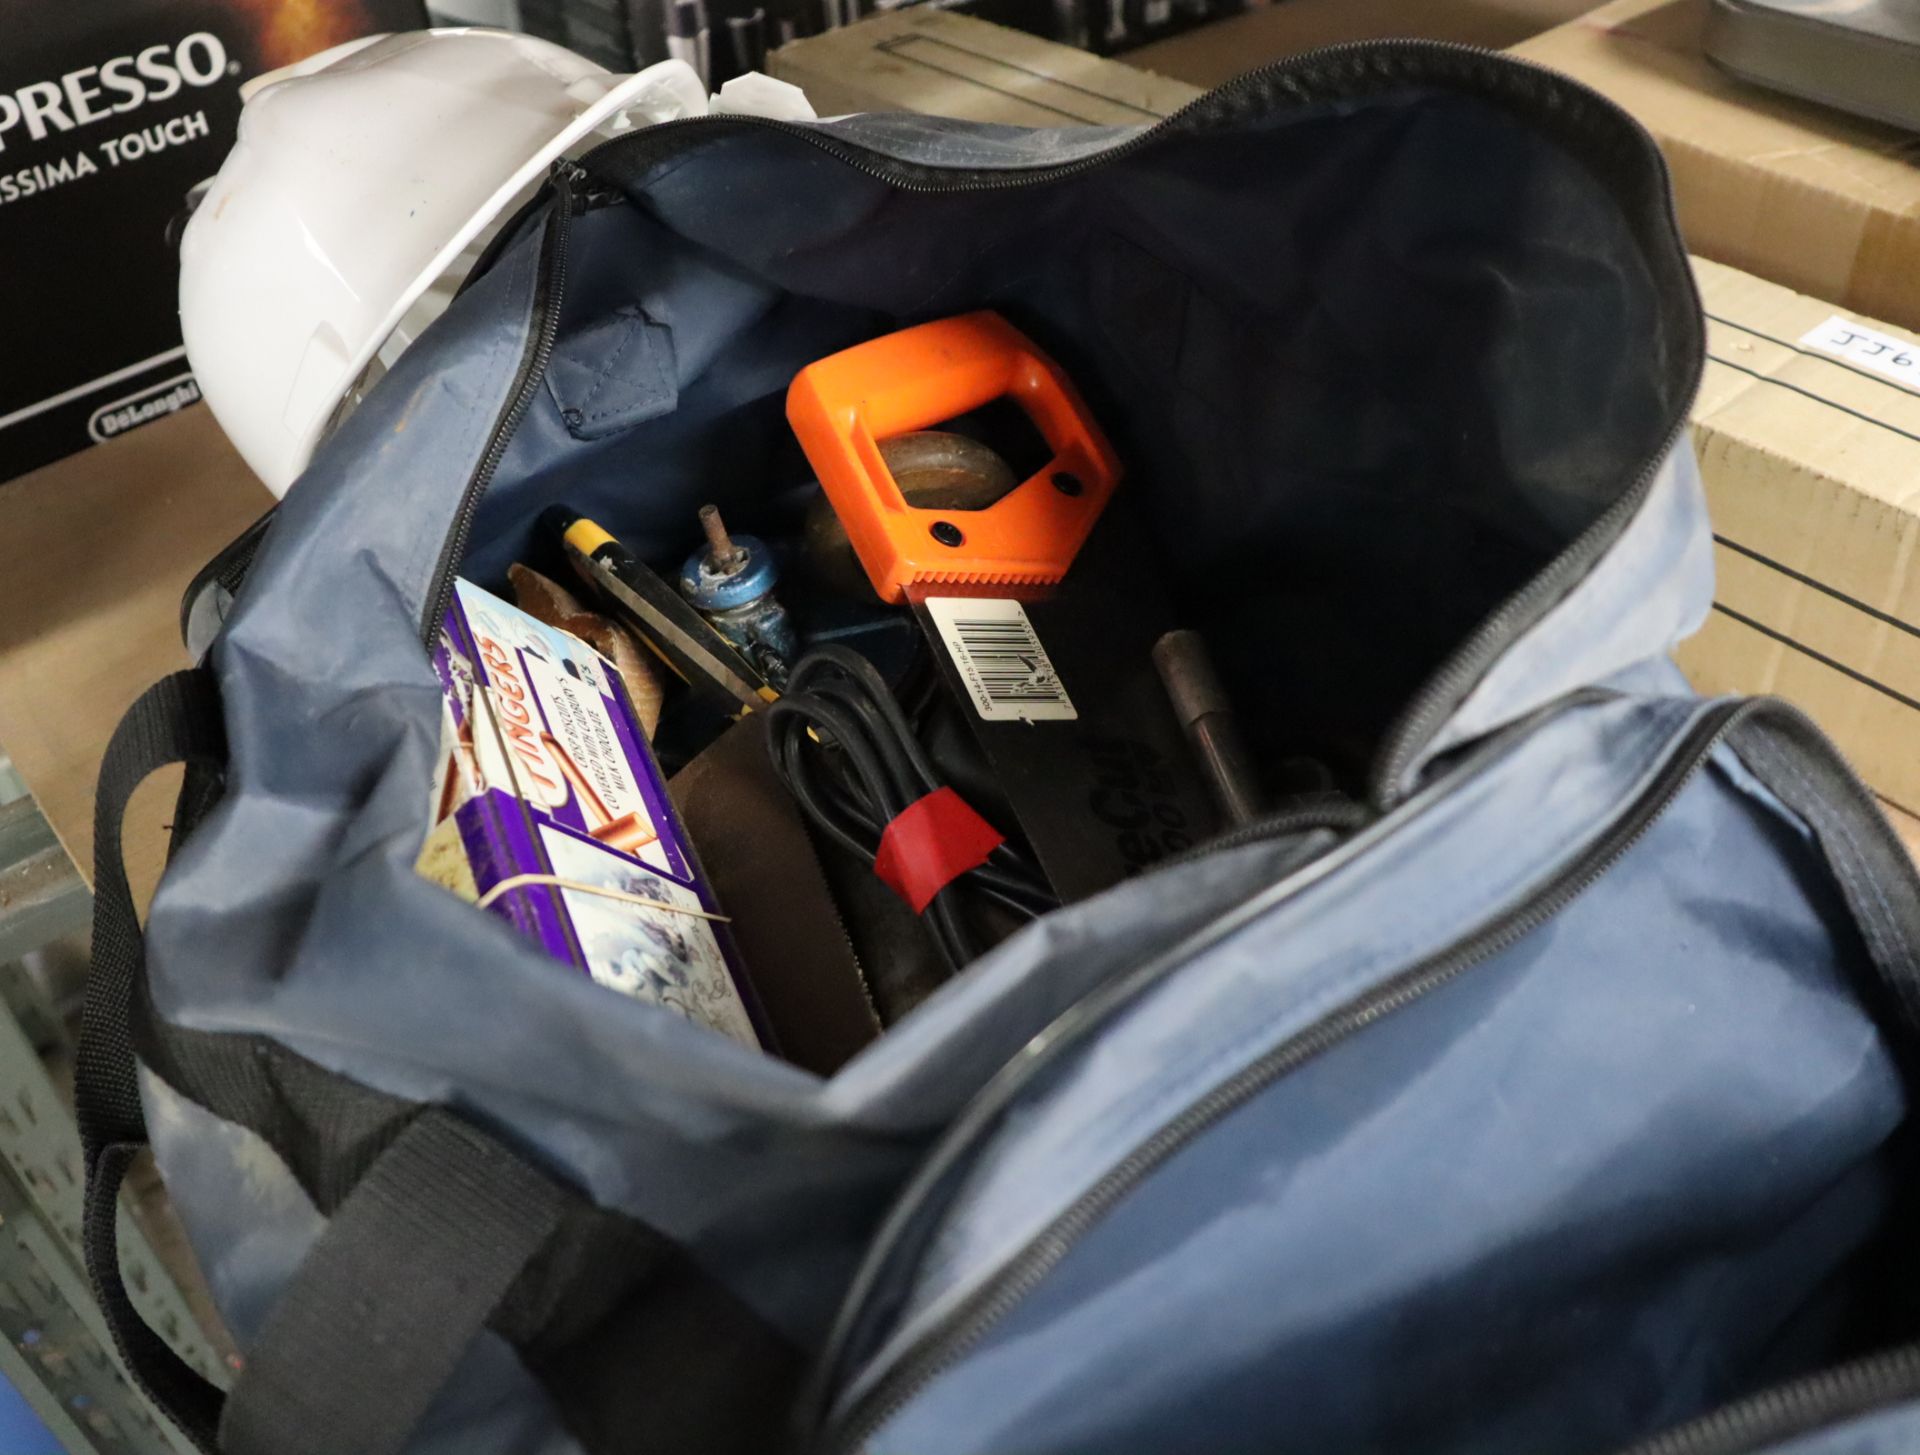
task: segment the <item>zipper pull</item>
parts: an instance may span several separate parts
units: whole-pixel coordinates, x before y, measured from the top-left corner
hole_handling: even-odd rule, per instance
[[[555,160],[550,167],[549,181],[572,216],[578,216],[588,211],[621,203],[626,200],[623,193],[598,181],[576,161],[563,157]]]

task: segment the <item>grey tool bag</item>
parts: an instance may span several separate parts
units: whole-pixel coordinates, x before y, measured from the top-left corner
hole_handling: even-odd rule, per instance
[[[331,437],[267,530],[205,668],[162,684],[127,719],[103,775],[97,949],[82,1070],[94,1274],[133,1372],[205,1447],[246,1455],[861,1451],[890,1455],[1356,1452],[1895,1451],[1920,1447],[1919,1275],[1908,1072],[1920,1002],[1920,885],[1891,828],[1815,728],[1781,703],[1694,697],[1666,655],[1711,609],[1711,538],[1685,428],[1703,357],[1702,321],[1656,149],[1628,117],[1576,84],[1494,55],[1410,42],[1341,48],[1251,74],[1148,128],[1036,132],[891,115],[805,125],[709,118],[634,133],[567,167],[477,278]],[[614,522],[643,558],[672,553],[702,498],[747,513],[792,448],[782,398],[799,366],[897,327],[990,306],[1060,359],[1114,439],[1170,589],[1208,640],[1261,754],[1297,738],[1353,743],[1371,765],[1361,812],[1266,822],[1031,924],[825,1080],[557,968],[534,945],[415,874],[442,708],[425,647],[455,575],[496,582],[555,500]],[[132,1319],[115,1267],[111,1206],[125,1162],[149,1141],[246,1364],[228,1392],[207,1387]],[[117,862],[118,817],[134,781],[169,758],[194,763],[143,946]]]

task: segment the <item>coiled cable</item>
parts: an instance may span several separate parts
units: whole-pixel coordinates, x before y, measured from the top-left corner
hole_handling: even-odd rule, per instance
[[[883,831],[905,808],[944,785],[906,716],[878,670],[860,654],[839,646],[822,646],[805,655],[794,667],[783,695],[767,707],[775,771],[807,818],[832,840],[870,864],[875,860]],[[1057,907],[1057,901],[1039,868],[1021,851],[1004,841],[978,866],[965,872],[935,895],[922,916],[950,969],[957,971],[977,956],[963,895],[978,895],[1027,920]]]

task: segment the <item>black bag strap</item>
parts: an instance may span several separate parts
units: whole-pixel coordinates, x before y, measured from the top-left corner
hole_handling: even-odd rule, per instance
[[[145,1324],[127,1293],[118,1262],[119,1186],[148,1136],[135,1070],[131,1000],[140,987],[144,962],[141,933],[122,854],[121,825],[131,794],[154,770],[175,763],[188,763],[191,795],[203,806],[225,761],[224,728],[213,684],[204,672],[188,671],[165,678],[143,694],[118,725],[104,757],[96,800],[92,956],[75,1067],[75,1102],[85,1173],[83,1252],[89,1280],[123,1362],[139,1388],[203,1450],[212,1450],[223,1396]]]
[[[518,1277],[561,1225],[568,1199],[557,1186],[485,1135],[442,1108],[422,1109],[374,1163],[333,1216],[270,1314],[219,1424],[219,1445],[227,1455],[398,1455],[477,1333]]]
[[[1731,735],[1730,745],[1746,766],[1812,830],[1884,984],[1911,1025],[1920,1025],[1920,874],[1877,799],[1815,722],[1794,706],[1778,699],[1756,698]]]
[[[399,1450],[479,1328],[560,1222],[566,1198],[559,1188],[489,1138],[438,1107],[415,1113],[341,1202],[250,1350],[247,1370],[229,1397],[190,1367],[139,1317],[121,1277],[117,1233],[119,1188],[148,1136],[135,1065],[136,997],[144,997],[144,945],[122,854],[122,821],[133,792],[154,770],[180,761],[189,765],[176,815],[176,840],[216,799],[226,748],[217,692],[209,674],[195,669],[166,678],[143,695],[119,724],[104,758],[96,803],[94,943],[76,1066],[76,1106],[86,1172],[84,1252],[90,1280],[122,1357],[137,1384],[201,1449],[239,1455],[388,1455]]]
[[[424,1108],[412,1117],[345,1197],[272,1312],[230,1397],[195,1371],[144,1322],[127,1294],[118,1261],[118,1192],[128,1169],[148,1139],[135,1062],[136,997],[144,997],[144,943],[122,853],[122,822],[132,794],[153,771],[176,762],[189,765],[175,817],[176,840],[216,801],[225,760],[224,726],[214,682],[205,670],[166,677],[138,699],[117,728],[104,758],[96,801],[94,942],[74,1082],[86,1178],[83,1246],[89,1278],[123,1360],[140,1388],[203,1450],[239,1455],[396,1455],[478,1330],[558,1226],[567,1200],[559,1188],[479,1131],[440,1108]]]

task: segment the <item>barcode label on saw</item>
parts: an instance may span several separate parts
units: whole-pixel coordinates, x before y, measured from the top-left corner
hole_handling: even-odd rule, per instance
[[[923,603],[968,690],[979,716],[985,720],[1074,720],[1078,715],[1020,602],[1006,599],[934,597]]]

